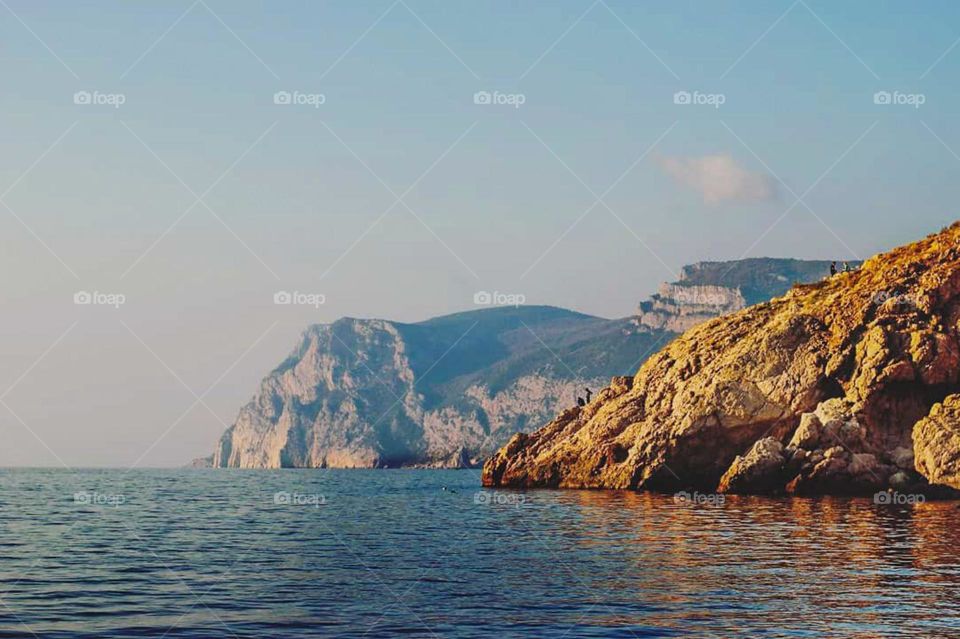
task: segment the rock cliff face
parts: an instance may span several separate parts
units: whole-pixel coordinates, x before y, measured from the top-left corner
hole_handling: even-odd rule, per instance
[[[484,464],[483,483],[488,486],[528,486],[674,490],[684,488],[750,493],[863,493],[884,489],[927,490],[931,484],[960,488],[960,341],[960,225],[956,224],[938,234],[870,259],[858,270],[812,284],[796,286],[783,297],[701,324],[682,335],[645,363],[633,378],[616,378],[588,407],[568,409],[532,435],[518,434]]]
[[[739,289],[712,285],[693,285],[689,286],[667,283],[663,283],[649,301],[641,302],[636,319],[637,325],[643,330],[666,330],[679,334],[703,322],[723,314],[737,311],[746,307],[746,302]]]
[[[793,278],[818,279],[827,272],[828,263],[767,259],[704,263],[684,267],[680,283],[664,284],[636,319],[606,320],[549,307],[496,308],[447,316],[413,324],[376,320],[342,319],[332,324],[309,327],[291,356],[263,380],[259,393],[241,411],[233,426],[224,433],[211,461],[214,467],[384,467],[412,465],[426,467],[464,467],[494,452],[517,431],[546,422],[562,408],[573,404],[585,387],[598,388],[612,375],[631,373],[652,352],[689,327],[719,315],[741,309],[749,302],[740,291],[747,290],[754,300],[780,290]]]
[[[802,260],[786,258],[772,258],[764,257],[714,262],[707,261],[685,266],[681,269],[679,284],[685,286],[710,285],[739,289],[744,297],[747,305],[757,304],[783,295],[795,284],[819,281],[829,275],[830,260]],[[858,268],[862,262],[852,260],[847,263],[852,268]],[[843,262],[838,260],[837,267],[842,270]]]
[[[774,258],[750,258],[723,262],[701,262],[682,267],[679,282],[661,284],[657,293],[648,300],[640,303],[635,321],[640,330],[664,330],[681,333],[709,319],[740,310],[744,308],[785,294],[793,284],[818,281],[829,275],[830,262]],[[850,268],[858,267],[860,262],[850,261]]]
[[[332,324],[309,327],[294,352],[262,381],[259,392],[240,412],[236,422],[223,435],[211,461],[214,467],[276,468],[281,467],[391,467],[411,465],[430,467],[464,467],[493,452],[517,431],[548,420],[560,407],[574,403],[587,386],[597,389],[612,372],[632,370],[654,347],[673,336],[665,333],[636,334],[628,320],[607,320],[549,307],[502,307],[452,315],[414,324],[377,320],[342,319]]]

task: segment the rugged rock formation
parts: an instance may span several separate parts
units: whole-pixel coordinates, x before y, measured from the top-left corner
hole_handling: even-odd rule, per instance
[[[523,486],[724,490],[732,492],[865,493],[887,488],[920,490],[929,482],[960,488],[960,438],[957,419],[960,408],[960,225],[956,224],[938,234],[870,259],[858,270],[812,284],[795,286],[785,296],[694,327],[645,363],[632,380],[617,379],[588,406],[566,411],[532,435],[517,435],[484,465],[483,483],[488,486]]]
[[[747,304],[738,287],[740,283],[756,298],[776,289],[791,277],[820,278],[828,263],[765,259],[685,266],[681,284],[665,284],[638,328],[635,319],[608,320],[548,307],[502,307],[441,317],[414,324],[377,320],[342,319],[332,324],[309,327],[292,355],[263,381],[259,393],[242,409],[234,425],[224,433],[211,461],[215,467],[371,467],[412,465],[427,467],[464,467],[496,451],[514,432],[548,421],[561,407],[572,405],[585,387],[598,388],[612,375],[632,372],[650,353],[688,327]]]
[[[584,387],[599,388],[611,373],[629,371],[659,344],[674,336],[666,333],[636,334],[628,320],[607,320],[549,307],[501,307],[441,317],[415,324],[376,320],[341,319],[332,324],[309,327],[294,352],[261,382],[260,390],[222,437],[212,462],[215,467],[275,468],[280,467],[392,467],[409,465],[452,468],[474,465],[520,429],[543,422],[584,393]]]
[[[724,262],[702,262],[682,267],[679,282],[661,284],[657,293],[648,300],[640,303],[635,321],[640,330],[664,330],[681,333],[703,322],[785,294],[793,284],[818,281],[829,275],[830,262],[769,258],[750,258]],[[860,263],[851,261],[851,267],[858,267]]]
[[[928,416],[920,421],[913,429],[913,448],[909,461],[915,464],[917,470],[934,483],[946,485],[960,490],[960,395],[954,394],[945,398],[943,402],[934,405]]]

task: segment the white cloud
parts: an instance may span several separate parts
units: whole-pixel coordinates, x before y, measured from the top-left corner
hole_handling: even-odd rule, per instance
[[[770,176],[762,173],[752,172],[739,165],[733,157],[728,154],[717,154],[698,157],[681,158],[671,157],[661,158],[660,163],[664,170],[678,183],[698,191],[702,196],[706,204],[715,205],[726,201],[745,202],[757,202],[775,199],[777,195],[776,184]]]

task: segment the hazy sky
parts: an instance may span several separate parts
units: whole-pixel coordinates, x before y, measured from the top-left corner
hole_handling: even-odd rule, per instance
[[[304,326],[348,315],[411,321],[472,307],[478,290],[522,293],[528,300],[610,317],[622,316],[687,262],[749,256],[864,257],[934,231],[953,220],[960,187],[959,129],[960,7],[956,2],[704,1],[700,2],[387,0],[311,2],[50,2],[1,0],[0,9],[2,153],[0,163],[3,356],[0,360],[0,465],[178,465],[208,452],[266,373],[290,351]],[[324,295],[323,305],[275,305],[278,290]],[[80,291],[101,293],[91,305],[74,303]]]

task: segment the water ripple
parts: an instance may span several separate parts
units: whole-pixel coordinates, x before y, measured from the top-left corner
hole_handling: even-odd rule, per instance
[[[4,470],[0,480],[0,637],[80,638],[161,637],[181,638],[354,637],[927,637],[960,636],[960,568],[956,504],[946,502],[876,507],[870,500],[729,498],[721,505],[676,504],[670,496],[595,491],[482,491],[475,471],[84,471]]]

